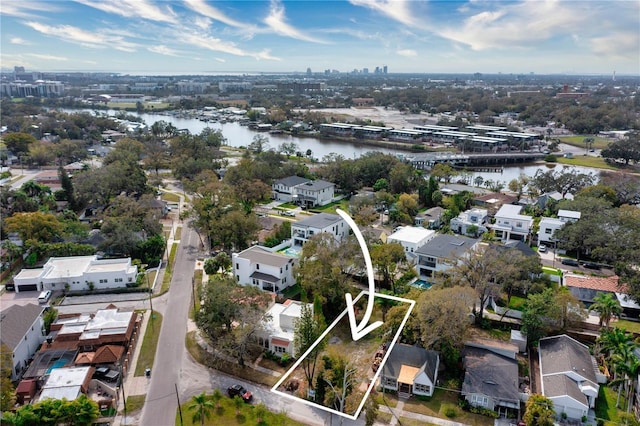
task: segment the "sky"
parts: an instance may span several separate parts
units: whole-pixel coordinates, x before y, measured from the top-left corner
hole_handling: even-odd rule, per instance
[[[529,0],[515,1],[471,0],[467,1],[343,0],[250,1],[195,0],[1,0],[0,5],[0,65],[4,70],[23,65],[27,71],[88,71],[148,75],[300,72],[334,70],[345,72],[387,66],[389,73],[502,73],[640,75],[640,0]]]

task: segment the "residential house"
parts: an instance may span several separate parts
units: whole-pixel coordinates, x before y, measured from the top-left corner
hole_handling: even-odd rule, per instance
[[[233,272],[239,284],[244,285],[253,285],[265,291],[275,292],[279,292],[296,283],[293,275],[293,268],[295,263],[295,259],[291,257],[277,253],[273,253],[259,246],[253,246],[241,252],[232,254]]]
[[[398,343],[394,345],[388,358],[384,364],[380,377],[380,385],[383,390],[389,390],[397,392],[399,396],[409,396],[413,395],[432,396],[436,385],[439,365],[439,356],[437,352],[410,345]]]
[[[589,351],[587,346],[566,335],[560,335],[540,339],[539,346],[540,384],[542,394],[553,402],[556,413],[560,415],[566,414],[567,418],[580,420],[588,414],[589,410],[594,408],[599,390],[599,383],[604,383],[607,379],[599,373],[596,361]]]
[[[66,290],[79,290],[121,288],[134,284],[138,273],[138,267],[131,263],[131,258],[108,259],[98,259],[96,255],[88,256],[51,257],[42,268],[28,269],[23,269],[14,277],[15,289],[17,293],[23,291]]]
[[[445,210],[441,207],[433,207],[421,213],[418,213],[415,218],[415,225],[424,227],[428,229],[439,229],[442,225],[442,215]]]
[[[574,198],[572,194],[568,192],[564,197],[559,191],[553,191],[555,192],[546,193],[539,196],[535,203],[538,207],[542,209],[546,209],[549,204],[554,204],[563,199],[571,200]]]
[[[576,211],[566,210],[558,210],[558,217],[556,218],[542,217],[539,224],[538,239],[538,243],[555,244],[556,241],[554,233],[563,227],[568,223],[576,222],[581,217],[581,213]]]
[[[476,237],[488,231],[486,225],[488,217],[488,211],[485,209],[475,208],[460,213],[458,216],[450,221],[450,229],[456,233],[473,237]]]
[[[285,178],[276,180],[272,185],[272,198],[278,201],[291,202],[307,208],[329,204],[333,199],[335,191],[335,184],[321,180],[312,180],[297,176],[290,176]]]
[[[69,401],[75,400],[82,394],[87,394],[92,376],[95,369],[89,366],[81,367],[55,368],[51,370],[39,396],[38,401],[49,399],[65,399]]]
[[[474,250],[479,240],[459,235],[438,234],[420,248],[416,250],[417,258],[416,270],[418,275],[421,279],[431,278],[437,273],[446,271],[457,264],[460,258],[466,255],[472,250]]]
[[[640,307],[628,294],[629,290],[627,286],[620,283],[618,276],[591,276],[571,274],[567,273],[562,276],[562,284],[569,289],[574,296],[587,307],[591,306],[594,302],[594,298],[599,293],[609,293],[613,294],[620,304],[623,310],[622,315],[633,318],[638,318],[640,311]]]
[[[407,260],[411,261],[415,259],[415,252],[433,238],[436,234],[435,230],[430,230],[420,227],[405,226],[399,228],[392,234],[387,237],[387,243],[399,243],[404,249]]]
[[[325,213],[320,213],[292,223],[291,224],[292,246],[302,246],[310,238],[314,235],[324,232],[332,235],[337,242],[345,238],[349,233],[350,228],[346,222],[338,215]]]
[[[313,304],[287,299],[284,303],[273,303],[267,311],[265,317],[269,319],[265,323],[263,328],[258,335],[258,343],[266,349],[280,356],[285,353],[292,357],[299,356],[294,347],[295,323],[301,318],[303,306],[305,306],[313,312]]]
[[[33,304],[27,304],[25,305],[13,305],[5,309],[0,312],[0,331],[1,329],[0,341],[2,345],[6,345],[11,351],[12,355],[12,363],[11,380],[17,380],[27,367],[29,362],[45,339],[45,335],[44,322],[42,317],[45,307]]]
[[[495,215],[495,222],[492,226],[496,237],[503,241],[513,240],[528,241],[533,223],[533,217],[520,214],[523,207],[521,206],[508,204],[501,207]]]
[[[473,198],[473,204],[479,207],[487,210],[490,216],[493,216],[499,210],[502,205],[508,204],[512,204],[518,201],[518,197],[516,195],[497,192],[490,192],[492,193],[482,194],[478,195]]]
[[[518,419],[520,406],[519,389],[518,364],[516,358],[518,346],[495,341],[474,341],[465,343],[463,354],[464,380],[462,386],[462,394],[469,403],[474,406],[496,411],[506,417],[511,413]]]

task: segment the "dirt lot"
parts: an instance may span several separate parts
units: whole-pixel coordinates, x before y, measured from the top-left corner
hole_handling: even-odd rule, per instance
[[[364,120],[369,119],[375,122],[382,122],[386,125],[398,129],[405,127],[413,127],[414,125],[429,124],[435,124],[438,119],[426,113],[416,114],[410,114],[401,112],[397,110],[386,109],[383,107],[353,107],[351,108],[337,108],[313,109],[308,111],[313,112],[320,113],[333,117],[337,119],[346,121],[358,118]]]

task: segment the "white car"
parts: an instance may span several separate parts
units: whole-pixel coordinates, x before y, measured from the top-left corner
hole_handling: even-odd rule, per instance
[[[547,247],[543,244],[540,244],[538,248],[538,252],[541,253],[545,253],[547,251]]]

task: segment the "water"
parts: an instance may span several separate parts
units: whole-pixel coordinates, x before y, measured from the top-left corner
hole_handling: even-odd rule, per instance
[[[312,152],[312,156],[320,160],[325,156],[334,153],[349,158],[355,159],[366,153],[375,151],[393,154],[399,154],[403,152],[395,149],[375,147],[354,144],[347,142],[326,140],[309,137],[302,138],[284,134],[272,134],[254,131],[235,122],[226,123],[210,122],[204,122],[195,118],[181,118],[171,115],[144,113],[126,112],[129,114],[139,116],[149,126],[158,121],[164,121],[170,123],[179,129],[187,129],[193,134],[197,134],[207,127],[221,130],[229,146],[238,147],[247,147],[258,133],[268,139],[270,148],[276,148],[283,143],[294,142],[302,153],[306,153],[309,148]],[[503,182],[506,186],[510,181],[519,177],[521,173],[531,177],[540,169],[547,170],[551,168],[562,170],[563,165],[557,164],[530,164],[505,167],[501,173],[483,172],[471,172],[471,185],[477,176],[482,176],[484,181],[490,180]],[[597,170],[583,167],[574,167],[578,173],[594,173],[598,174]],[[93,113],[97,110],[87,109],[80,110],[68,109],[61,109],[62,111],[71,113],[80,111]],[[114,110],[97,111],[98,114],[105,113],[109,115],[116,115],[119,111]]]
[[[424,280],[419,279],[411,283],[412,286],[419,288],[423,290],[427,290],[431,288],[432,284],[432,283],[429,282]]]
[[[291,247],[289,247],[279,252],[285,255],[292,257],[299,258],[300,256],[300,252],[297,250]]]

